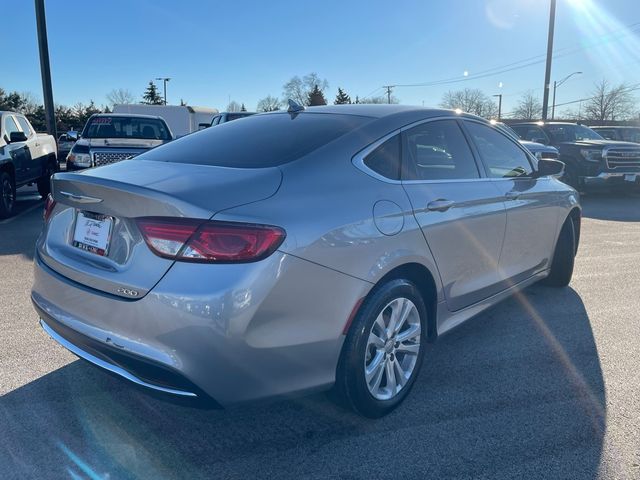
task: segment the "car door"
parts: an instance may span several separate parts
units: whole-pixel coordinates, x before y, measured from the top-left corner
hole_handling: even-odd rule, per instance
[[[548,267],[550,264],[560,212],[557,185],[552,177],[533,178],[532,173],[535,160],[516,142],[492,126],[470,120],[464,120],[463,124],[482,161],[487,177],[491,178],[505,202],[507,224],[499,265],[500,275],[507,286],[517,283]]]
[[[5,140],[8,144],[7,149],[12,159],[15,170],[15,179],[17,186],[29,180],[29,170],[31,158],[30,152],[26,142],[19,142],[9,143],[10,137],[12,132],[19,132],[21,131],[13,115],[5,115],[2,116],[4,123],[4,131],[6,135]]]
[[[448,308],[453,311],[464,308],[496,293],[500,288],[499,284],[498,263],[506,226],[506,217],[503,200],[492,182],[484,176],[479,167],[456,119],[441,119],[423,123],[402,131],[403,153],[402,184],[410,199],[414,213],[436,262],[443,285]]]
[[[44,157],[44,149],[35,132],[30,126],[29,122],[22,115],[15,115],[14,118],[23,132],[27,137],[27,145],[30,154],[30,158],[27,175],[29,179],[37,179],[43,175]]]

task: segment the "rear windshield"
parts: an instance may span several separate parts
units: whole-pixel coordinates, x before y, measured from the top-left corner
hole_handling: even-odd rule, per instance
[[[135,159],[241,168],[257,168],[281,165],[297,159],[309,153],[372,120],[368,117],[329,114],[303,113],[292,116],[285,113],[256,115],[248,117],[241,122],[224,123],[180,139],[140,155]]]
[[[106,116],[101,116],[90,119],[82,133],[83,138],[122,138],[141,139],[170,140],[171,138],[169,131],[164,121],[155,118]]]

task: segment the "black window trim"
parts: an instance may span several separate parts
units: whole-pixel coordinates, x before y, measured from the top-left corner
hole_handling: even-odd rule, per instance
[[[459,125],[463,134],[470,148],[480,174],[480,178],[468,179],[409,180],[396,180],[385,177],[370,169],[364,162],[365,158],[378,147],[394,136],[419,125],[441,120],[454,120],[460,124],[461,120],[469,120],[486,125],[488,123],[467,118],[463,119],[457,116],[449,115],[444,115],[416,121],[396,129],[373,142],[355,154],[352,158],[352,162],[354,166],[366,174],[376,179],[386,183],[401,185],[420,184],[481,182],[504,180],[490,177],[486,173],[484,165],[480,159],[474,144],[470,141],[467,133],[463,125]],[[401,141],[401,157],[403,156]],[[532,155],[528,155],[530,159]]]
[[[519,142],[490,124],[470,118],[465,118],[461,119],[462,129],[467,137],[467,141],[472,145],[472,149],[482,165],[481,169],[485,174],[486,178],[492,181],[512,181],[518,179],[531,179],[532,175],[528,175],[520,177],[504,177],[502,178],[490,176],[490,172],[469,132],[466,127],[465,122],[470,122],[486,126],[493,129],[498,133],[502,135],[519,148],[525,155],[529,162],[533,174],[537,169],[537,160],[534,155]]]

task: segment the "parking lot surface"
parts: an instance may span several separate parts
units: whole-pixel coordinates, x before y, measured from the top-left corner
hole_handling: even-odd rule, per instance
[[[41,209],[28,211],[0,225],[0,478],[297,478],[467,478],[640,479],[640,197],[585,196],[582,240],[571,287],[557,290],[536,285],[461,326],[432,345],[412,394],[398,410],[378,421],[362,419],[333,404],[324,394],[235,407],[225,410],[206,410],[172,403],[150,395],[77,359],[42,333],[30,303],[33,246],[41,225]]]

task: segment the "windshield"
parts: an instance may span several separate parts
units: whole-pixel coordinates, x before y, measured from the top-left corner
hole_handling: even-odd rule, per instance
[[[582,125],[570,124],[549,124],[546,129],[549,134],[551,134],[556,142],[571,142],[585,140],[603,140],[603,137],[594,131]]]
[[[112,138],[135,139],[170,140],[171,136],[165,123],[160,119],[155,118],[137,117],[100,116],[90,119],[85,128],[82,135],[85,138]]]
[[[241,122],[230,122],[221,124],[215,128],[206,129],[140,155],[135,159],[241,168],[257,168],[281,165],[295,160],[313,151],[372,120],[372,118],[350,115],[302,113],[294,116],[287,114],[266,114],[249,116]]]

